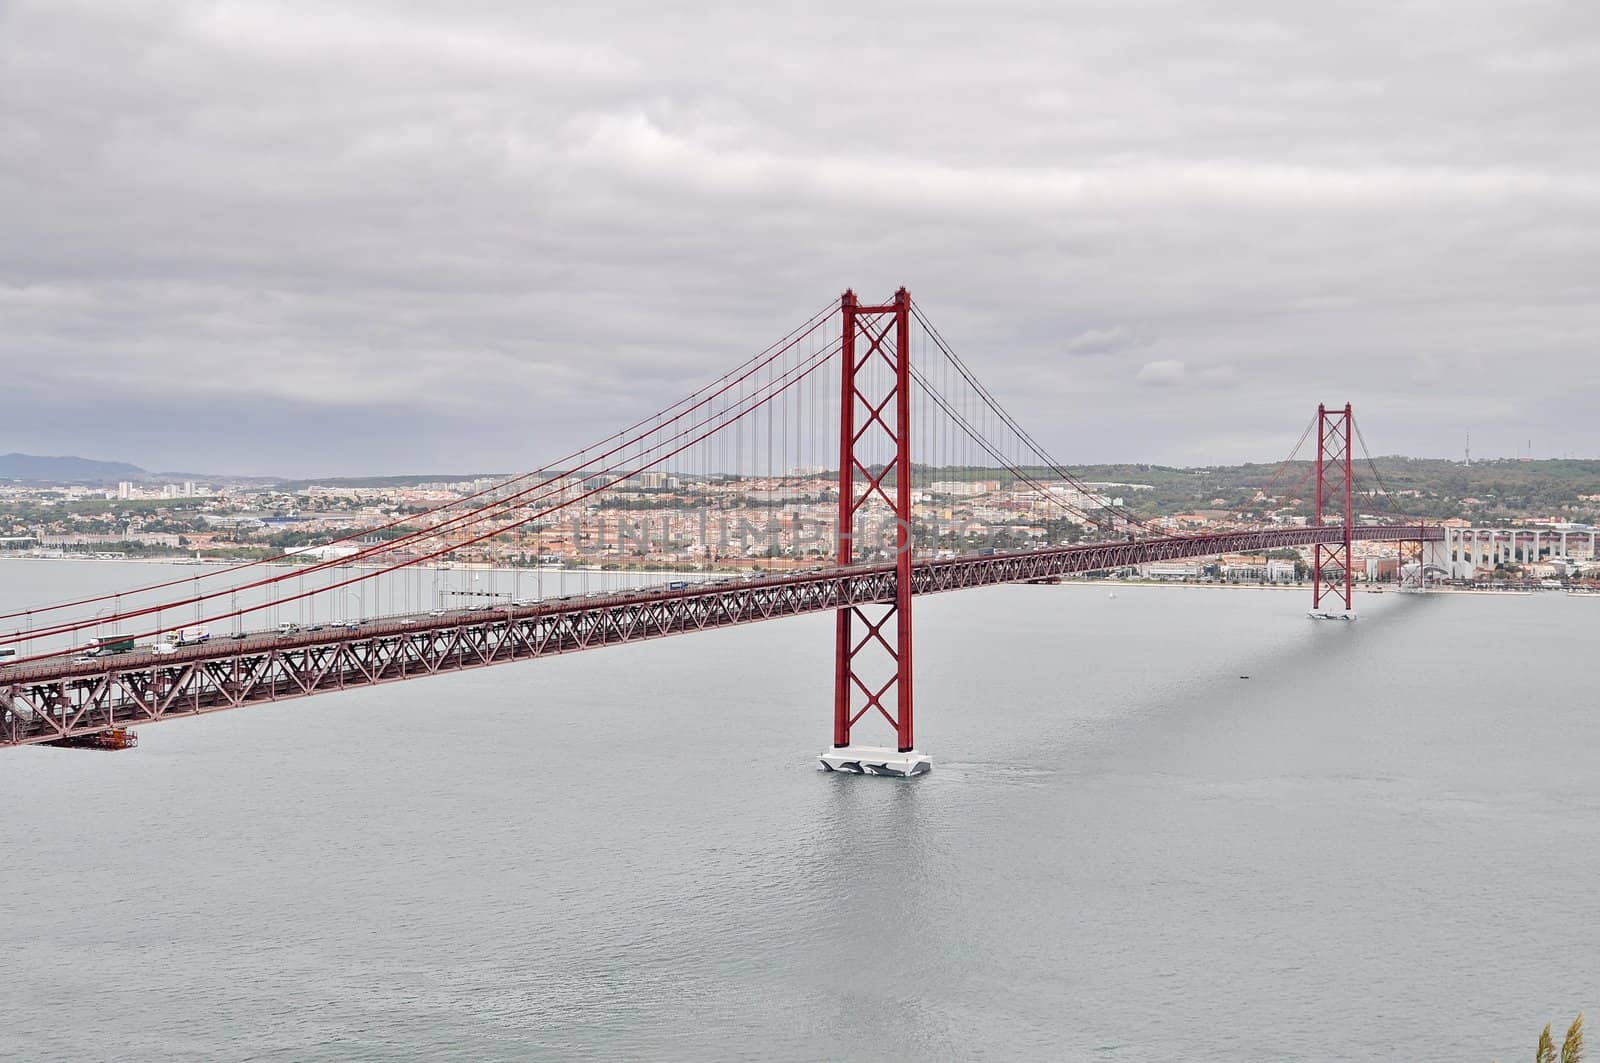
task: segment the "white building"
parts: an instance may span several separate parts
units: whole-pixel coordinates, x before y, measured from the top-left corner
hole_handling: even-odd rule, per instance
[[[928,484],[927,490],[930,494],[954,497],[973,497],[987,493],[988,485],[974,481],[937,481]]]
[[[294,555],[304,555],[320,561],[330,561],[342,559],[353,555],[359,552],[359,546],[344,544],[326,544],[328,545],[310,546],[288,549],[284,553]]]
[[[1168,580],[1197,579],[1203,575],[1203,562],[1196,560],[1191,561],[1172,561],[1148,563],[1139,567],[1141,575],[1149,579]]]

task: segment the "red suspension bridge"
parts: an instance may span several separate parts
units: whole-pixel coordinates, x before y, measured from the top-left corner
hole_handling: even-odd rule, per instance
[[[1355,450],[1360,434],[1350,408],[1322,409],[1259,497],[1312,495],[1312,515],[1303,526],[1243,521],[1237,530],[1199,535],[1171,535],[1072,474],[1011,416],[901,288],[886,304],[863,304],[850,292],[776,343],[695,393],[599,442],[448,503],[330,540],[315,562],[285,554],[0,616],[0,650],[12,651],[0,667],[0,744],[122,745],[129,726],[635,641],[821,611],[834,612],[836,654],[832,746],[821,758],[828,769],[902,775],[926,772],[932,762],[914,747],[913,600],[918,595],[1232,553],[1311,548],[1313,616],[1352,618],[1353,541],[1439,542],[1443,531],[1414,522],[1356,523]],[[623,541],[622,514],[645,485],[672,504],[658,537],[635,541],[636,552],[673,560],[655,585],[460,606],[424,592],[424,572],[501,545],[568,536],[576,549],[587,522],[614,520]],[[977,530],[999,518],[1025,522],[1039,541],[983,545]],[[857,732],[873,723],[893,740],[880,746],[856,744]],[[962,503],[983,487],[989,515]],[[1314,433],[1315,461],[1293,460]],[[833,518],[819,528],[804,515],[822,508]],[[743,529],[732,543],[726,536],[729,514]],[[320,610],[338,624],[306,622]],[[92,634],[97,656],[80,653]],[[713,513],[723,534],[708,533]]]

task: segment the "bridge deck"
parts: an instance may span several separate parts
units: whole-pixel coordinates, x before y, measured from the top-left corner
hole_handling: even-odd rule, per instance
[[[291,633],[261,632],[184,647],[162,656],[145,649],[83,663],[68,656],[0,666],[0,747],[45,742],[122,727],[644,639],[893,600],[894,565],[885,563],[697,585],[687,589],[626,592],[610,596],[377,619],[346,628]],[[1279,529],[1105,543],[918,562],[913,568],[913,592],[926,594],[1171,560],[1341,541],[1340,527]],[[1444,538],[1440,527],[1357,526],[1351,537],[1368,541],[1434,541]]]

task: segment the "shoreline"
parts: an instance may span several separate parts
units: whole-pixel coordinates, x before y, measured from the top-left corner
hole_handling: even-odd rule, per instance
[[[1057,583],[1036,585],[1061,586],[1097,586],[1143,588],[1174,588],[1196,590],[1257,590],[1310,592],[1311,584],[1196,583],[1179,581],[1108,579],[1101,580],[1063,579]],[[1465,587],[1454,587],[1430,584],[1423,593],[1473,594],[1507,596],[1530,596],[1542,593],[1564,593],[1569,589],[1527,590],[1494,590]],[[1365,587],[1357,583],[1353,588],[1354,594],[1398,594],[1403,592],[1386,583],[1381,588]]]
[[[603,568],[598,565],[568,565],[502,566],[481,562],[452,562],[436,566],[419,566],[426,571],[455,571],[558,574],[599,576],[642,575],[678,576],[708,579],[755,574],[746,569],[701,571],[672,568]],[[126,564],[154,564],[196,568],[245,566],[251,564],[265,564],[275,568],[290,569],[329,564],[325,562],[292,563],[281,560],[267,562],[228,558],[208,558],[197,560],[193,558],[106,557],[87,555],[65,556],[13,555],[0,554],[0,561],[65,562],[92,562]],[[333,566],[359,571],[386,567],[372,564]]]
[[[1310,591],[1310,584],[1197,582],[1150,580],[1064,578],[1053,583],[1032,584],[1028,581],[1018,581],[1018,585],[1150,588],[1169,588],[1193,590],[1217,590]],[[605,569],[583,566],[563,566],[505,567],[479,562],[458,562],[438,567],[442,571],[487,571],[617,575],[666,575],[707,578],[743,574],[739,570],[706,572],[671,569]],[[240,559],[151,558],[76,556],[53,557],[21,554],[8,556],[0,553],[0,561],[73,562],[91,561],[130,564],[158,564],[192,567],[243,565],[249,562]],[[1538,594],[1570,594],[1572,588],[1496,590],[1433,584],[1427,587],[1425,593],[1437,593],[1512,596],[1532,596]],[[1355,594],[1394,594],[1402,592],[1388,583],[1375,588],[1356,584]],[[298,566],[272,561],[273,567],[292,568]],[[373,566],[355,565],[356,569]],[[1600,597],[1600,592],[1591,592],[1593,596]]]

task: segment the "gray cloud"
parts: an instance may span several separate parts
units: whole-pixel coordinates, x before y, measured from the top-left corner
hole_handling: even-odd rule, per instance
[[[1141,384],[1154,387],[1171,387],[1183,384],[1188,377],[1187,368],[1184,362],[1173,359],[1148,362],[1137,373],[1135,379]]]
[[[207,463],[241,471],[321,472],[529,466],[673,398],[768,342],[848,285],[870,294],[905,284],[968,360],[1056,452],[1072,460],[1139,459],[1192,463],[1281,457],[1317,401],[1354,402],[1377,449],[1454,454],[1469,424],[1477,451],[1600,452],[1588,407],[1570,399],[1599,385],[1600,147],[1589,131],[1600,82],[1600,10],[1553,0],[1318,7],[1239,0],[1201,10],[1181,0],[925,6],[887,31],[889,9],[825,3],[771,10],[605,3],[562,9],[505,2],[0,2],[0,355],[12,408],[0,428],[0,450],[75,451],[168,468]]]
[[[1093,355],[1117,353],[1149,342],[1128,326],[1119,324],[1103,328],[1091,328],[1068,338],[1063,348],[1070,354]]]

